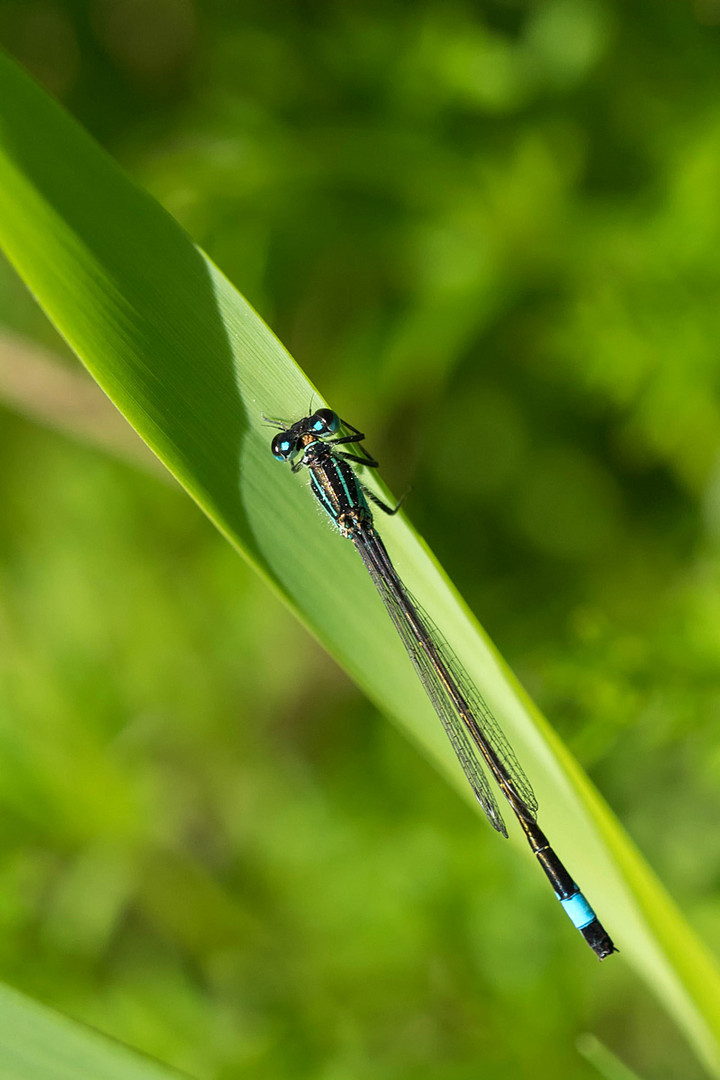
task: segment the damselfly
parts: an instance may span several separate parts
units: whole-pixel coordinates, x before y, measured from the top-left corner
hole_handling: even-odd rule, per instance
[[[268,421],[280,430],[272,441],[272,454],[280,461],[291,461],[293,473],[307,468],[313,493],[342,534],[354,543],[401,638],[412,663],[434,707],[469,782],[492,826],[505,837],[508,833],[485,770],[489,772],[512,809],[532,849],[569,918],[601,960],[617,950],[586,899],[537,824],[538,805],[531,786],[491,710],[435,626],[402,583],[377,532],[369,502],[391,516],[400,508],[387,505],[362,484],[352,466],[378,467],[362,445],[364,434],[328,409],[320,409],[294,423]],[[353,444],[359,453],[349,451]]]

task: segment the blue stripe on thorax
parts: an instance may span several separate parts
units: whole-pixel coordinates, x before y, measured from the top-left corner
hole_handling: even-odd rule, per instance
[[[347,464],[343,462],[336,462],[336,472],[340,479],[348,504],[349,509],[366,506],[365,498],[360,487],[357,477],[351,467]]]
[[[322,504],[324,509],[328,512],[333,519],[337,519],[338,515],[338,510],[331,501],[314,472],[311,472],[310,479],[313,492]]]
[[[359,508],[368,510],[366,499],[354,470],[344,461],[331,459],[310,466],[312,491],[335,522],[343,514]]]

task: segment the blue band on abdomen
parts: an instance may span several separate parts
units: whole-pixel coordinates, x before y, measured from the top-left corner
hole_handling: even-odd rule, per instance
[[[575,927],[580,930],[590,924],[596,917],[595,913],[582,893],[578,891],[571,897],[564,899],[560,898],[560,901],[566,913]]]

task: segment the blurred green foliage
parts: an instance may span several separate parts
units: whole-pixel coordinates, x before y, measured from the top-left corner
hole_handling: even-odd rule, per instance
[[[521,678],[571,746],[711,948],[720,949],[718,804],[720,677],[720,2],[673,5],[571,0],[349,5],[153,0],[6,0],[0,10],[0,39],[184,225],[259,310],[341,414],[363,426],[393,488],[414,485],[409,512]],[[588,1027],[646,1077],[699,1076],[686,1047],[618,960],[596,968],[529,865],[489,833],[412,749],[369,708],[179,492],[5,411],[0,430],[0,978],[201,1077],[594,1077],[573,1042]],[[0,266],[0,319],[59,351],[53,333],[6,265]]]

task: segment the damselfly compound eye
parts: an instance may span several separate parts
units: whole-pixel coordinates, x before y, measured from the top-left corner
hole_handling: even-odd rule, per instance
[[[277,460],[284,461],[288,459],[294,452],[297,446],[296,440],[292,438],[287,431],[275,436],[272,441],[271,448],[273,455]]]
[[[320,409],[315,412],[311,418],[310,428],[314,433],[321,434],[333,434],[339,429],[340,421],[338,415],[330,409]]]

